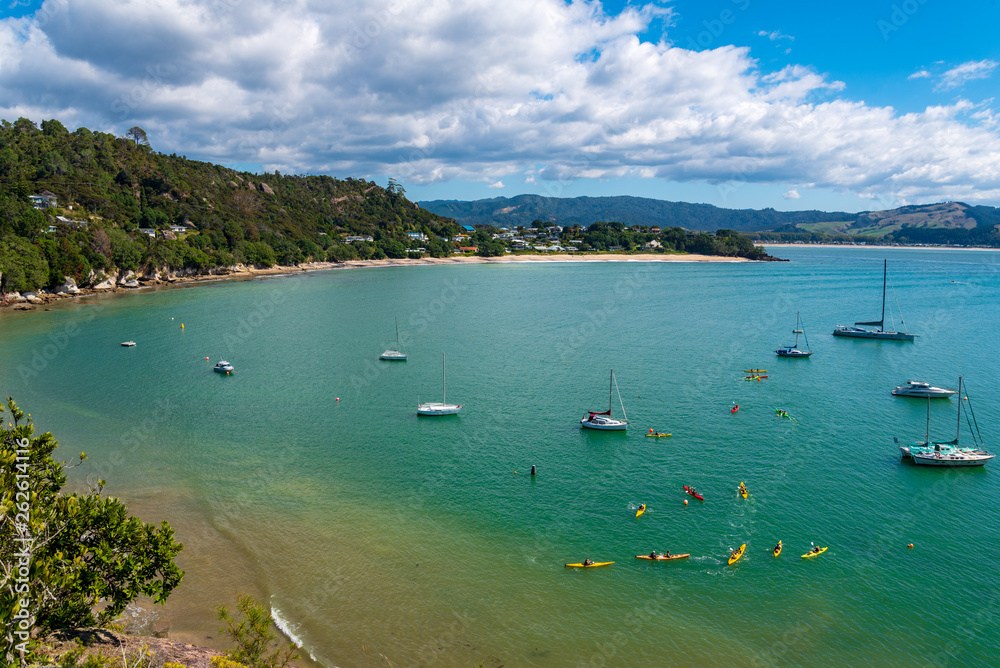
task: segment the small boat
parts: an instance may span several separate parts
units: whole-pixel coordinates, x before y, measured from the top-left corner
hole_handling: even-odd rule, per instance
[[[803,559],[808,559],[813,558],[822,554],[829,548],[824,547],[817,550],[808,552],[807,554],[801,555]]]
[[[739,411],[740,408],[739,405],[734,403],[734,404],[731,409],[731,413],[735,413]]]
[[[133,347],[137,345],[134,341],[125,341],[120,344],[120,345],[124,347]]]
[[[673,433],[661,433],[657,432],[655,433],[649,433],[644,436],[649,437],[660,438],[665,437],[671,437]]]
[[[773,550],[773,556],[776,558],[780,555],[782,551],[783,545],[781,540],[779,540],[778,543]]]
[[[383,352],[379,359],[381,360],[396,361],[407,361],[407,355],[399,350],[398,318],[396,321],[396,349],[388,349]]]
[[[748,370],[744,370],[744,373],[758,374],[761,373],[767,373],[767,370],[761,369],[752,369]]]
[[[765,379],[769,377],[768,375],[753,375],[749,376],[745,376],[744,380],[749,381],[755,380],[759,381],[763,379]]]
[[[691,554],[685,554],[665,556],[663,554],[653,557],[649,555],[636,555],[636,559],[647,560],[660,561],[664,561],[682,559],[689,558]]]
[[[890,392],[897,396],[906,396],[924,398],[947,398],[952,395],[956,394],[956,390],[932,386],[928,383],[922,381],[908,380],[906,386],[898,386]]]
[[[746,548],[746,544],[743,544],[736,550],[732,552],[728,560],[728,565],[731,565],[741,559],[744,554]]]
[[[884,260],[883,287],[882,310],[882,316],[879,321],[863,322],[854,322],[855,327],[838,325],[833,332],[833,336],[887,340],[913,341],[916,335],[907,333],[900,311],[903,332],[894,331],[894,322],[892,322],[892,330],[884,330],[884,322],[886,298],[887,272],[887,260]],[[890,307],[890,318],[892,321],[892,311]],[[865,329],[865,327],[873,327],[876,329]],[[897,302],[897,311],[899,310]]]
[[[580,421],[581,427],[586,428],[600,430],[611,430],[622,431],[626,430],[628,425],[627,418],[619,391],[618,394],[623,414],[623,419],[619,420],[611,417],[611,413],[613,394],[617,386],[612,368],[609,386],[609,409],[604,412],[600,412],[588,411],[588,415],[584,416]]]
[[[456,414],[460,412],[462,405],[451,405],[446,403],[446,360],[445,353],[443,353],[443,393],[442,402],[438,403],[434,402],[418,404],[417,415],[430,416],[439,416]]]
[[[637,518],[643,514],[645,512],[646,508],[645,504],[641,504],[637,510],[635,515]]]
[[[704,502],[704,497],[703,497],[695,491],[695,488],[684,485],[683,488],[687,493],[700,500]]]
[[[982,466],[995,457],[982,448],[983,440],[974,416],[968,397],[962,397],[962,377],[959,377],[958,392],[959,396],[956,432],[956,438],[949,442],[930,442],[929,437],[930,405],[931,396],[927,396],[927,415],[924,441],[911,443],[906,446],[899,446],[903,459],[910,457],[915,465],[950,467],[963,467]],[[963,409],[968,406],[967,422],[976,448],[959,448],[959,442]]]
[[[221,373],[227,374],[232,373],[234,369],[233,365],[226,361],[222,360],[216,364],[213,370],[216,372]]]
[[[784,357],[788,357],[807,358],[813,354],[809,346],[807,337],[805,336],[804,327],[801,322],[800,313],[797,313],[797,320],[795,329],[792,330],[795,335],[795,342],[792,346],[788,346],[775,350],[776,355]],[[798,348],[798,338],[801,333],[805,341],[805,350]]]
[[[746,487],[743,482],[741,482],[739,488],[739,492],[741,496],[745,499],[747,499],[748,495],[748,491]]]
[[[565,567],[570,568],[592,568],[606,566],[616,563],[613,561],[608,562],[596,562],[588,564],[580,563],[571,563],[565,564]]]

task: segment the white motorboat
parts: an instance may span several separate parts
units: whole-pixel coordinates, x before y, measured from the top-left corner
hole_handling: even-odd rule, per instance
[[[970,404],[968,410],[971,419],[967,419],[973,440],[978,446],[974,448],[959,448],[959,442],[962,413],[968,398],[959,401],[956,434],[956,438],[949,442],[933,442],[929,441],[930,396],[927,396],[927,421],[924,441],[899,446],[903,459],[910,457],[915,465],[936,466],[982,466],[996,456],[978,447],[982,440]],[[958,393],[961,399],[962,380],[960,376]]]
[[[897,386],[891,393],[897,396],[902,396],[936,398],[946,398],[956,394],[956,390],[932,386],[928,383],[920,381],[909,380],[905,386]]]
[[[458,414],[463,406],[461,405],[446,404],[446,358],[443,352],[443,391],[442,402],[431,402],[419,404],[417,411],[418,415],[429,416],[438,416]]]
[[[884,330],[887,277],[887,260],[884,259],[882,317],[879,321],[861,322],[855,322],[853,326],[838,325],[833,332],[833,336],[888,340],[913,341],[916,335],[907,333],[900,310],[901,324],[904,331],[900,332],[894,331],[894,322],[892,318],[892,311],[890,307],[890,319],[892,323],[892,330]],[[866,327],[873,327],[876,329],[866,329]],[[898,302],[896,307],[899,312]]]
[[[602,430],[614,430],[619,431],[627,429],[628,423],[623,404],[619,392],[618,395],[624,419],[620,420],[611,417],[611,413],[613,393],[617,390],[617,386],[612,368],[609,389],[609,410],[601,412],[588,411],[588,414],[582,418],[580,422],[582,427],[591,429]]]
[[[803,358],[811,356],[813,353],[810,348],[804,330],[801,320],[800,313],[797,313],[797,319],[796,328],[792,330],[795,335],[795,343],[791,346],[787,346],[774,351],[778,356],[789,357],[796,357]],[[801,333],[805,342],[805,350],[798,348],[798,338]]]
[[[222,360],[216,364],[213,370],[219,373],[223,373],[227,374],[231,373],[234,369],[233,365],[226,361]]]
[[[379,360],[398,361],[406,361],[408,356],[404,353],[399,351],[398,318],[396,321],[396,349],[388,349],[381,354]]]
[[[133,347],[137,345],[134,341],[125,341],[120,344],[120,345],[124,347]]]

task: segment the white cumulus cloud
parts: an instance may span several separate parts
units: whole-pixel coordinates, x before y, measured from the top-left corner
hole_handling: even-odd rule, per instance
[[[797,189],[791,189],[783,194],[783,199],[801,199],[801,195],[798,193]]]
[[[497,181],[488,185],[488,188],[491,188],[500,189],[505,187],[502,181]]]
[[[671,16],[662,7],[628,5],[620,15],[608,16],[598,2],[551,0],[463,0],[326,1],[294,0],[47,0],[34,19],[0,19],[0,117],[58,118],[69,125],[122,133],[133,124],[145,128],[156,150],[223,163],[261,164],[268,171],[356,176],[394,175],[406,184],[457,180],[496,183],[517,173],[554,186],[571,179],[654,178],[682,181],[791,183],[914,200],[1000,200],[1000,134],[990,104],[962,100],[909,113],[850,99],[846,85],[802,63],[766,72],[747,48],[728,45],[696,52],[672,44],[669,29],[659,43],[640,40],[652,23]],[[997,63],[980,60],[951,69],[940,82],[950,87],[991,74]],[[772,31],[767,39],[791,38]]]
[[[947,90],[961,86],[968,82],[973,80],[989,78],[999,63],[988,59],[977,61],[971,61],[963,63],[948,70],[941,75],[937,88],[939,90]]]

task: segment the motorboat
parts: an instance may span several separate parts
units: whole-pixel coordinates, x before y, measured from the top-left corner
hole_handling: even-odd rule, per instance
[[[620,391],[618,395],[623,414],[624,419],[619,420],[611,417],[611,413],[613,393],[617,390],[617,386],[614,375],[613,370],[611,370],[611,377],[609,387],[609,410],[602,412],[587,411],[589,413],[580,420],[581,427],[586,428],[600,430],[609,430],[622,431],[627,429],[628,423],[623,404],[621,400]]]
[[[884,260],[882,310],[882,316],[879,321],[855,322],[853,326],[838,325],[833,332],[833,336],[885,340],[913,341],[916,335],[907,332],[897,302],[897,310],[900,315],[903,332],[895,331],[894,320],[890,330],[885,330],[884,325],[886,306],[887,268],[887,260]],[[892,321],[892,310],[890,306],[890,320]]]
[[[120,345],[124,347],[132,347],[136,346],[136,342],[132,341],[125,341],[120,344]]]
[[[920,381],[908,380],[906,386],[897,386],[891,393],[897,396],[905,396],[925,398],[946,398],[956,394],[956,390],[932,386],[928,383]]]
[[[213,369],[215,372],[228,374],[234,371],[233,365],[226,361],[222,360],[217,363]]]
[[[809,346],[807,337],[805,336],[804,327],[801,321],[800,313],[797,313],[797,317],[796,328],[792,330],[795,335],[795,343],[791,346],[787,346],[774,351],[777,356],[790,357],[807,358],[813,354]],[[798,343],[800,333],[803,337],[805,342],[805,349],[800,349]]]
[[[445,353],[443,353],[443,391],[442,402],[431,402],[418,404],[417,415],[430,416],[440,416],[458,414],[463,406],[461,405],[446,404],[446,360]]]

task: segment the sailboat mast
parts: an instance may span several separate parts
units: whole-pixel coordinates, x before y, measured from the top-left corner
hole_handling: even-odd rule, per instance
[[[955,443],[957,448],[957,446],[960,434],[961,423],[962,405],[962,378],[960,375],[959,379],[958,392],[959,397],[958,406],[957,422],[956,431],[956,436]]]
[[[884,259],[883,291],[882,310],[881,322],[880,326],[880,330],[884,330],[884,320],[885,304],[886,294],[887,272],[887,259]]]
[[[395,318],[396,339],[396,347],[398,351],[399,346],[398,325],[398,318],[399,317]]]
[[[442,404],[446,404],[446,353],[443,353],[443,393]]]
[[[611,377],[609,383],[609,415],[612,408],[613,386],[614,381],[613,368],[611,371]]]
[[[929,447],[930,443],[929,438],[929,428],[930,406],[930,398],[928,395],[927,400],[926,427],[925,430],[925,445]]]

